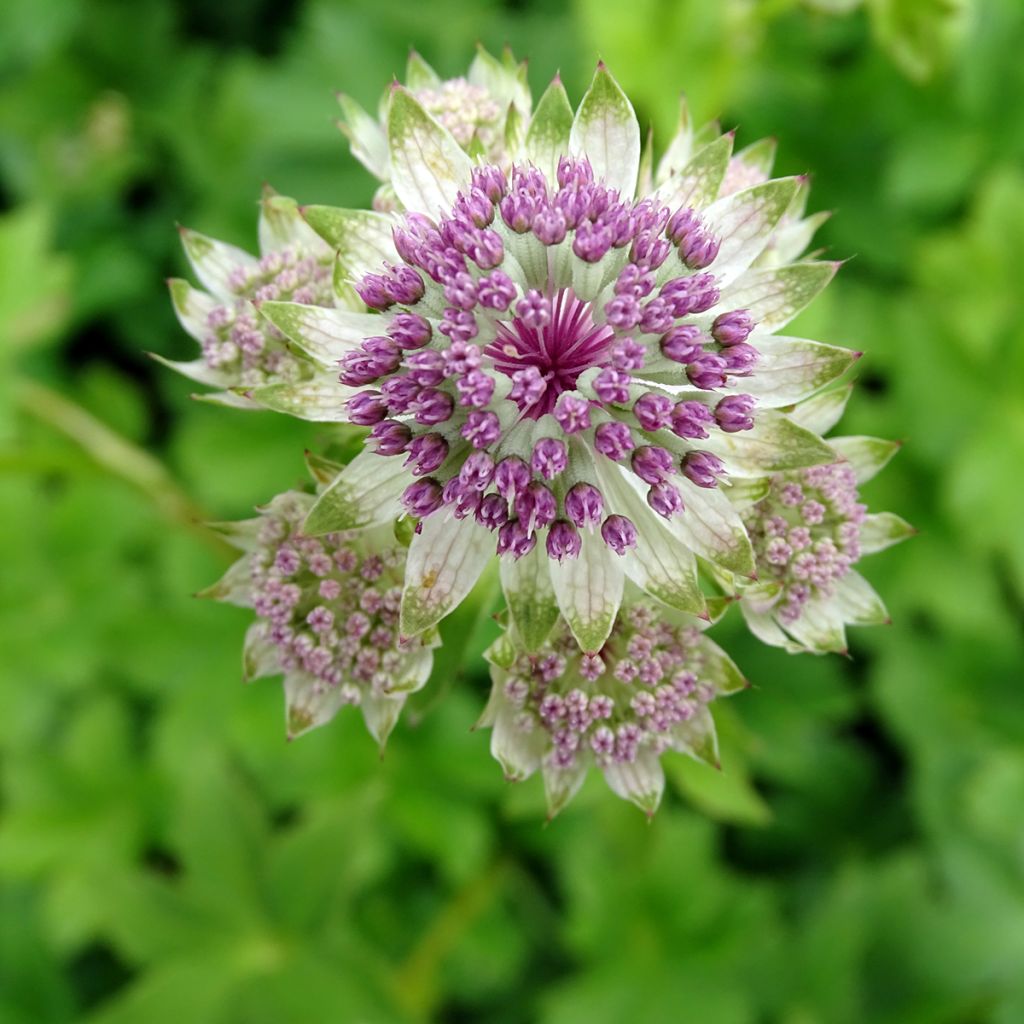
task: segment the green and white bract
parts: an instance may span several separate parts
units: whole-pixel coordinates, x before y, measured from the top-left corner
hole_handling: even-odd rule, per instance
[[[246,635],[243,657],[243,676],[246,681],[283,673],[289,739],[329,722],[344,705],[360,706],[370,734],[383,746],[409,694],[421,688],[430,676],[435,635],[401,638],[398,623],[406,549],[397,541],[390,526],[310,537],[301,532],[314,495],[294,490],[275,497],[254,520],[212,525],[231,543],[245,552],[220,581],[199,595],[251,608],[258,616]],[[328,464],[319,459],[310,469],[320,475]]]

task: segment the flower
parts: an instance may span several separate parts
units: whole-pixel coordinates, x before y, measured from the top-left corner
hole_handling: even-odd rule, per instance
[[[416,51],[410,51],[405,78],[406,86],[425,111],[442,125],[463,150],[498,165],[506,166],[528,123],[532,104],[525,62],[517,62],[507,47],[499,60],[478,44],[477,53],[466,75],[444,80]],[[397,207],[398,199],[391,185],[386,118],[375,119],[346,94],[339,95],[343,116],[339,124],[350,143],[352,153],[376,177],[384,183],[374,196],[373,207],[379,211],[390,211]],[[386,98],[381,109],[387,111]]]
[[[247,552],[219,582],[201,595],[252,608],[258,617],[246,634],[243,659],[245,681],[283,672],[288,736],[292,738],[329,721],[344,705],[360,705],[369,732],[383,745],[396,721],[408,694],[422,688],[431,672],[434,638],[429,635],[410,640],[400,639],[398,629],[402,575],[406,552],[388,527],[311,537],[301,530],[315,496],[293,491],[275,497],[254,520],[214,525],[233,543]]]
[[[316,364],[297,352],[282,332],[257,313],[262,301],[279,300],[315,307],[362,308],[357,296],[344,290],[336,294],[332,281],[333,249],[304,222],[294,201],[267,190],[263,197],[259,227],[260,257],[187,229],[181,229],[182,244],[199,281],[208,291],[199,291],[180,278],[168,281],[175,310],[182,325],[201,347],[200,359],[180,364],[155,356],[160,362],[198,382],[226,390],[204,398],[242,408],[266,407],[314,420],[339,420],[346,397],[338,393],[335,380],[318,378]],[[335,384],[328,392],[320,386],[327,383]]]
[[[371,313],[312,313],[291,303],[265,302],[260,311],[305,349],[316,345],[339,364],[349,420],[370,427],[367,452],[349,465],[311,514],[309,531],[345,529],[406,513],[422,521],[412,544],[401,623],[410,634],[433,625],[467,594],[492,554],[502,555],[502,580],[511,605],[555,601],[583,649],[598,651],[609,634],[627,576],[659,600],[688,613],[703,614],[696,557],[742,575],[755,570],[749,539],[727,492],[738,479],[832,460],[830,448],[779,410],[816,392],[848,368],[857,354],[819,343],[774,335],[834,276],[835,264],[810,261],[752,269],[803,186],[797,178],[771,180],[717,199],[731,156],[731,136],[720,136],[674,167],[681,144],[672,144],[662,183],[638,199],[640,138],[633,107],[602,65],[575,115],[557,79],[541,99],[509,168],[471,158],[407,88],[393,87],[388,108],[388,154],[401,216],[377,215],[366,246],[350,237],[352,282]],[[368,219],[335,210],[333,240],[347,222],[368,238]]]
[[[565,621],[560,620],[547,640],[536,650],[525,650],[514,629],[505,634],[491,649],[492,696],[479,724],[492,727],[491,749],[511,782],[542,771],[550,815],[556,814],[576,793],[590,767],[599,767],[612,790],[653,815],[665,786],[660,754],[672,749],[716,765],[717,745],[709,704],[718,697],[728,695],[747,685],[733,663],[699,628],[641,598],[623,606],[604,646],[597,653],[582,653]]]
[[[869,437],[830,438],[839,460],[834,463],[774,474],[765,483],[765,494],[742,513],[757,559],[758,583],[739,588],[741,609],[750,630],[764,642],[793,651],[846,652],[845,625],[875,625],[889,622],[884,604],[867,581],[853,567],[863,555],[881,550],[913,535],[913,527],[891,513],[869,514],[859,495],[858,486],[879,471],[898,450],[899,444]]]

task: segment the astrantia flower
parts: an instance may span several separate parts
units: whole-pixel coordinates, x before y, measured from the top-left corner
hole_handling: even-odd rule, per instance
[[[184,280],[172,279],[169,283],[175,310],[183,326],[202,348],[199,360],[180,364],[155,356],[159,361],[198,382],[225,390],[203,397],[241,408],[269,407],[313,420],[336,420],[342,417],[345,396],[337,392],[335,375],[317,374],[317,365],[294,351],[283,334],[256,311],[261,301],[276,300],[321,307],[362,308],[357,296],[347,289],[336,290],[331,280],[335,252],[300,216],[294,200],[268,192],[263,197],[259,227],[260,257],[255,257],[235,247],[182,228],[183,246],[197,277],[207,291],[194,289]]]
[[[899,448],[896,443],[868,437],[841,437],[828,439],[840,461],[772,475],[767,482],[767,493],[742,513],[757,557],[758,583],[741,589],[741,609],[750,628],[762,641],[794,651],[846,652],[845,625],[879,625],[889,620],[882,599],[853,567],[863,555],[884,549],[910,536],[914,529],[892,513],[870,514],[859,498],[858,486],[879,471]]]
[[[660,800],[665,780],[659,757],[666,751],[678,751],[713,764],[717,762],[717,745],[709,703],[746,685],[732,661],[696,627],[648,601],[624,604],[606,642],[596,654],[581,652],[569,628],[560,620],[549,639],[534,651],[523,650],[514,628],[491,648],[492,694],[480,724],[493,727],[491,749],[510,780],[519,781],[541,770],[551,815],[557,813],[578,790],[589,767],[599,767],[611,789],[652,815]]]
[[[819,343],[773,336],[834,276],[835,264],[811,262],[751,270],[803,185],[796,179],[772,180],[716,200],[732,151],[726,135],[699,149],[649,196],[637,198],[640,146],[637,121],[625,96],[602,65],[575,116],[558,81],[544,94],[510,170],[472,159],[406,89],[393,89],[388,112],[388,147],[393,186],[405,213],[395,218],[320,208],[305,211],[312,225],[345,250],[353,285],[372,312],[363,316],[269,301],[260,311],[308,352],[340,365],[349,421],[370,427],[369,451],[355,460],[321,499],[306,526],[312,533],[383,521],[403,510],[423,523],[412,544],[402,623],[410,634],[433,625],[467,594],[490,556],[499,553],[510,606],[556,603],[583,649],[597,651],[609,635],[627,576],[664,603],[694,614],[704,611],[695,555],[740,575],[754,572],[753,554],[741,519],[724,492],[739,478],[829,461],[832,450],[778,410],[816,391],[847,368],[856,354]]]
[[[430,674],[432,638],[400,639],[398,629],[402,578],[406,549],[397,543],[390,527],[308,537],[301,528],[315,497],[301,492],[288,492],[273,499],[257,519],[219,526],[226,538],[247,552],[205,595],[255,609],[257,619],[246,635],[243,659],[245,681],[283,672],[289,738],[328,722],[345,705],[359,705],[373,737],[382,744],[393,727],[408,695],[422,687]]]
[[[532,102],[524,62],[517,62],[509,50],[505,48],[500,61],[479,45],[476,56],[465,76],[443,80],[416,51],[410,52],[404,84],[425,110],[443,126],[466,152],[500,166],[507,165],[520,144],[530,115]],[[388,96],[382,100],[380,119],[375,119],[349,97],[343,94],[338,97],[344,114],[340,126],[350,142],[352,153],[376,177],[385,183],[374,197],[374,208],[383,211],[394,210],[399,201],[391,185],[387,132]]]

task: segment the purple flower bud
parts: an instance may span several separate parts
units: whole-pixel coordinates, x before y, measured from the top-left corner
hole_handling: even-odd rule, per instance
[[[628,517],[616,514],[607,517],[601,527],[601,535],[607,545],[620,556],[625,554],[627,550],[636,546],[638,538],[636,527]]]
[[[373,391],[357,393],[347,402],[347,411],[350,422],[364,426],[371,426],[383,420],[387,414],[387,407],[379,392]]]
[[[413,410],[416,422],[425,425],[432,425],[447,421],[451,416],[454,409],[454,401],[450,395],[435,388],[424,388],[418,395],[413,404]]]
[[[557,520],[552,524],[547,537],[546,549],[549,556],[561,563],[565,557],[574,558],[579,556],[582,546],[582,540],[576,528],[565,520]]]
[[[721,349],[719,354],[725,364],[727,372],[731,375],[738,376],[748,375],[758,360],[760,355],[757,349],[747,343],[739,343]]]
[[[566,217],[562,211],[552,207],[543,207],[535,216],[532,223],[533,232],[540,242],[545,245],[556,245],[565,239],[567,228]]]
[[[560,156],[556,173],[558,183],[563,189],[573,185],[577,187],[593,183],[593,169],[588,161],[567,156]]]
[[[673,401],[666,396],[652,392],[647,392],[639,397],[633,405],[633,412],[641,426],[646,430],[651,431],[657,430],[668,426],[673,410]]]
[[[475,410],[469,413],[466,421],[460,429],[461,436],[467,440],[474,448],[481,449],[486,448],[496,442],[501,435],[501,426],[497,415],[493,412]]]
[[[679,248],[680,259],[689,267],[698,270],[703,269],[711,265],[717,256],[720,248],[720,242],[708,234],[704,233],[688,238]]]
[[[633,263],[627,263],[617,278],[614,289],[616,295],[628,295],[640,299],[646,297],[653,289],[655,282],[654,275]]]
[[[668,358],[680,363],[689,363],[701,354],[703,338],[699,329],[691,323],[674,327],[663,336],[660,345],[662,353]]]
[[[531,289],[520,299],[515,308],[516,318],[528,327],[536,329],[542,328],[551,321],[551,303],[544,295],[535,289]]]
[[[471,275],[464,271],[456,274],[446,285],[444,289],[444,295],[447,302],[458,309],[471,310],[477,303],[477,285]]]
[[[671,417],[672,431],[679,437],[691,439],[709,437],[707,427],[715,420],[711,411],[704,403],[693,400],[685,400],[676,404],[672,411]]]
[[[442,321],[438,328],[441,333],[447,335],[452,342],[459,341],[468,341],[477,336],[479,329],[476,319],[472,313],[464,310],[458,310],[451,307],[446,307],[442,315]]]
[[[613,238],[610,231],[605,227],[585,220],[577,226],[572,246],[572,250],[577,257],[587,263],[597,263],[606,255],[612,244]]]
[[[419,301],[424,295],[424,284],[419,274],[409,266],[400,266],[392,270],[389,276],[385,279],[387,292],[393,301],[405,305],[411,305]]]
[[[484,491],[490,483],[495,473],[495,464],[493,458],[484,451],[475,451],[470,454],[462,465],[459,474],[459,479],[464,486],[475,491]]]
[[[666,332],[672,327],[676,314],[671,303],[662,297],[655,297],[647,302],[643,310],[640,323],[640,328],[644,333],[653,334],[660,334]]]
[[[674,472],[674,463],[671,453],[661,447],[645,445],[637,448],[632,457],[631,464],[633,471],[648,484],[654,485],[662,482]]]
[[[413,475],[420,476],[432,473],[442,465],[448,455],[449,447],[446,441],[439,433],[427,433],[414,438],[408,446],[409,455],[405,461],[405,465],[411,465]]]
[[[556,420],[567,434],[577,433],[590,427],[589,403],[579,396],[567,393],[563,393],[560,397],[553,413]]]
[[[371,432],[371,437],[375,443],[375,449],[378,454],[388,456],[400,454],[406,450],[411,439],[411,430],[404,424],[394,420],[384,420],[374,426]]]
[[[415,349],[420,348],[428,343],[432,335],[432,328],[428,320],[416,314],[410,313],[400,313],[392,317],[387,333],[401,349]]]
[[[595,446],[596,450],[614,461],[620,461],[635,447],[630,430],[625,424],[616,421],[599,424],[595,432]]]
[[[718,457],[708,452],[699,450],[690,452],[682,458],[681,467],[683,474],[692,482],[698,486],[706,488],[717,487],[718,479],[724,472],[724,465]]]
[[[629,257],[631,261],[646,270],[656,269],[664,263],[671,250],[671,245],[666,239],[660,238],[653,232],[638,234],[631,245]]]
[[[613,366],[620,370],[627,371],[642,369],[646,359],[647,351],[645,346],[632,338],[627,337],[616,340],[611,347],[609,354]]]
[[[565,496],[564,504],[566,515],[578,528],[589,528],[598,524],[603,514],[604,506],[603,498],[600,491],[589,483],[582,482],[574,485]]]
[[[667,482],[662,482],[651,487],[647,494],[647,502],[652,509],[664,518],[669,519],[674,515],[683,510],[684,505],[681,494],[675,486]]]
[[[494,230],[478,231],[468,249],[468,254],[481,270],[489,270],[500,265],[504,258],[504,246],[500,236]]]
[[[626,404],[629,400],[629,387],[632,382],[631,376],[625,372],[611,367],[607,367],[600,371],[593,383],[594,390],[600,400],[605,403],[618,404]]]
[[[429,478],[411,483],[405,490],[400,501],[409,514],[417,518],[424,518],[440,508],[442,503],[442,488],[438,481]]]
[[[516,191],[505,196],[500,202],[499,206],[502,218],[506,225],[513,231],[519,234],[523,234],[530,230],[532,220],[537,211],[537,204],[531,196],[522,191]]]
[[[529,553],[536,544],[536,534],[528,530],[516,519],[511,519],[499,528],[498,534],[497,551],[498,555],[511,554],[518,559]]]
[[[604,317],[609,324],[621,331],[631,331],[639,324],[642,313],[639,299],[632,295],[617,295],[604,305]]]
[[[726,380],[725,361],[719,356],[713,353],[703,352],[687,366],[686,370],[688,379],[695,387],[706,390],[712,390],[723,386]]]
[[[669,219],[666,226],[666,236],[673,244],[678,245],[693,232],[701,230],[702,226],[700,218],[692,208],[684,207],[677,210]]]
[[[409,412],[422,387],[409,377],[404,375],[396,375],[385,380],[381,385],[381,390],[386,398],[389,410],[393,413],[399,414]]]
[[[546,479],[550,480],[565,470],[568,462],[568,455],[566,445],[561,440],[545,438],[538,441],[532,450],[531,465],[534,472]]]
[[[476,514],[477,521],[486,528],[492,531],[501,527],[507,522],[509,516],[507,502],[500,495],[492,493],[483,497]]]
[[[713,322],[711,332],[714,339],[722,345],[729,346],[745,342],[755,326],[753,319],[747,310],[737,310],[720,314]]]
[[[460,405],[480,408],[487,405],[493,396],[495,388],[495,380],[481,369],[473,369],[455,381],[460,395]]]
[[[384,276],[376,274],[367,274],[355,285],[355,289],[365,304],[372,309],[383,310],[389,308],[394,302],[389,289],[387,280]]]
[[[751,413],[756,403],[754,397],[748,394],[741,394],[728,396],[721,399],[716,406],[714,414],[716,420],[723,431],[731,433],[752,429],[755,424]]]
[[[662,286],[660,294],[670,304],[674,315],[680,317],[707,311],[720,299],[714,275],[708,274],[696,274],[691,276],[672,279]]]
[[[515,286],[510,277],[503,271],[495,270],[488,276],[481,278],[478,282],[477,295],[479,303],[484,307],[502,311],[507,310],[516,297],[517,291]]]
[[[534,481],[516,495],[514,503],[514,509],[517,517],[529,530],[544,528],[553,522],[557,514],[557,502],[551,491],[541,483]]]
[[[509,394],[509,398],[518,404],[521,411],[525,411],[539,402],[547,389],[547,383],[536,366],[528,365],[522,369],[515,371],[512,375],[513,386]]]
[[[492,222],[495,214],[494,203],[482,189],[474,185],[470,190],[468,195],[462,194],[458,197],[455,208],[458,213],[470,219],[477,228],[485,228]]]
[[[474,188],[479,190],[488,198],[491,203],[497,203],[506,191],[507,185],[504,173],[499,167],[491,165],[475,167],[472,172],[471,182]]]
[[[451,507],[455,518],[464,519],[478,511],[480,503],[480,495],[478,491],[465,485],[458,477],[453,477],[445,484],[442,494],[442,500],[444,504]]]
[[[406,376],[422,387],[434,387],[439,384],[445,379],[444,360],[441,352],[433,349],[426,349],[414,352],[406,357],[405,364],[408,369]]]
[[[529,485],[531,477],[530,469],[523,460],[515,456],[510,456],[503,459],[497,464],[494,475],[494,483],[499,494],[510,502]]]

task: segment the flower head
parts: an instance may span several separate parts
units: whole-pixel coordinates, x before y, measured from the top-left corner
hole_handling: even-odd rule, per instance
[[[242,408],[270,407],[313,419],[338,419],[344,403],[337,395],[323,403],[318,401],[316,366],[288,344],[285,334],[259,314],[258,307],[264,301],[286,301],[298,305],[345,308],[358,306],[358,297],[336,293],[332,281],[333,249],[304,222],[294,201],[268,190],[263,198],[259,228],[260,256],[255,257],[238,248],[182,228],[182,244],[195,272],[207,291],[196,290],[182,279],[169,281],[174,307],[182,325],[201,347],[200,359],[185,364],[156,359],[196,381],[226,390],[209,398]]]
[[[845,624],[868,625],[889,621],[881,599],[853,567],[863,555],[897,543],[914,532],[904,521],[890,514],[869,515],[859,496],[858,485],[882,467],[899,446],[874,438],[832,438],[841,461],[773,475],[767,482],[767,493],[743,513],[757,559],[758,583],[741,590],[741,606],[750,629],[765,642],[793,650],[846,651]]]
[[[345,705],[359,705],[373,737],[382,745],[393,727],[408,694],[425,685],[432,663],[430,638],[402,639],[398,629],[402,574],[406,552],[388,528],[310,537],[301,530],[314,496],[290,491],[273,499],[257,519],[220,528],[248,552],[206,595],[252,608],[258,617],[247,633],[243,658],[246,680],[283,673],[287,707],[287,729],[290,738],[327,722]]]
[[[532,104],[525,62],[517,62],[507,47],[498,60],[480,45],[476,56],[465,75],[443,80],[417,51],[410,52],[404,84],[426,112],[447,130],[461,148],[494,164],[506,166],[528,122]],[[374,209],[389,212],[401,204],[391,185],[386,118],[382,124],[346,95],[340,95],[343,117],[339,125],[349,140],[353,155],[376,177],[384,182],[374,197]],[[381,106],[387,108],[387,99]]]
[[[713,764],[718,760],[714,726],[709,710],[710,702],[745,685],[735,665],[695,626],[668,620],[663,609],[643,600],[623,606],[607,641],[598,653],[582,653],[564,621],[558,623],[549,638],[535,650],[525,650],[514,631],[501,638],[492,650],[492,695],[480,724],[492,726],[492,750],[510,780],[519,781],[539,770],[543,773],[550,814],[556,814],[576,793],[589,767],[599,767],[612,790],[651,814],[658,806],[665,781],[659,758],[666,750],[679,751]]]
[[[741,519],[723,491],[733,477],[823,462],[832,454],[818,438],[789,422],[779,409],[818,389],[850,365],[852,352],[773,335],[832,277],[834,264],[807,263],[765,271],[750,270],[801,187],[796,178],[770,181],[716,200],[732,146],[712,142],[650,194],[638,199],[639,131],[629,102],[602,66],[574,117],[557,80],[541,100],[510,168],[471,159],[407,89],[394,88],[389,104],[388,143],[393,184],[404,214],[394,219],[389,257],[353,277],[353,285],[373,314],[316,319],[313,332],[288,304],[266,303],[264,313],[307,346],[312,332],[328,333],[338,354],[341,385],[358,393],[347,405],[350,420],[370,427],[369,444],[378,465],[372,500],[361,498],[354,478],[339,480],[345,507],[363,522],[404,510],[422,521],[410,562],[429,584],[410,571],[402,622],[410,633],[433,624],[463,595],[494,551],[506,562],[541,561],[505,573],[506,591],[549,574],[559,606],[582,647],[597,650],[610,630],[626,575],[660,599],[686,612],[702,613],[695,555],[741,574],[754,572],[753,556]],[[344,528],[351,523],[318,516],[319,528]],[[373,475],[355,460],[351,476]]]

